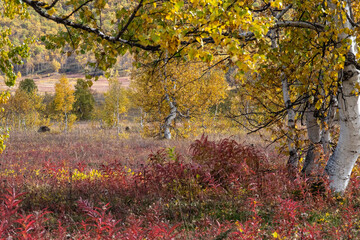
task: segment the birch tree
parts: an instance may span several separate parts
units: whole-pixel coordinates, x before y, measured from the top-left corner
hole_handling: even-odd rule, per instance
[[[208,113],[210,107],[220,103],[226,96],[226,90],[228,86],[225,80],[225,75],[222,69],[209,69],[208,65],[202,63],[190,62],[183,62],[172,59],[164,67],[144,66],[134,71],[132,78],[132,86],[134,93],[135,104],[141,108],[147,113],[143,117],[147,123],[145,131],[145,135],[156,136],[170,140],[175,133],[177,136],[186,135],[188,131],[194,130],[188,122],[195,122]],[[178,126],[174,123],[176,119]]]
[[[322,134],[328,130],[324,123],[328,115],[333,96],[338,96],[341,120],[340,139],[334,154],[330,158],[326,170],[332,182],[331,186],[335,192],[344,192],[353,166],[358,156],[358,139],[360,134],[357,129],[358,110],[357,99],[357,51],[358,19],[360,14],[358,1],[351,2],[347,0],[311,1],[276,0],[264,2],[254,0],[236,1],[229,0],[219,1],[191,0],[154,1],[142,0],[134,1],[128,6],[114,10],[118,14],[107,16],[113,24],[104,27],[100,22],[105,20],[100,16],[108,1],[80,1],[66,0],[67,10],[62,9],[58,1],[21,0],[22,2],[7,1],[5,5],[19,8],[27,6],[35,10],[42,17],[66,26],[68,31],[48,38],[46,43],[52,47],[64,48],[68,43],[77,51],[89,51],[94,53],[99,69],[111,68],[115,63],[117,56],[129,51],[135,53],[144,52],[168,53],[170,58],[176,57],[185,60],[199,60],[209,63],[226,59],[238,67],[239,75],[251,72],[255,83],[243,85],[249,93],[259,89],[265,89],[257,96],[252,96],[253,100],[266,93],[270,100],[266,100],[271,106],[263,105],[262,108],[267,110],[267,114],[261,116],[265,121],[264,127],[276,126],[273,132],[284,127],[285,110],[281,83],[284,75],[287,79],[291,106],[295,111],[295,122],[302,118],[301,109],[312,104],[321,114],[319,119]],[[284,131],[277,131],[285,136],[289,135]],[[277,47],[272,46],[273,41],[277,41]],[[220,60],[213,56],[223,56]],[[264,116],[273,118],[266,120]]]
[[[105,95],[105,102],[103,110],[103,118],[105,122],[108,126],[116,127],[118,136],[121,132],[121,119],[122,115],[126,113],[128,109],[130,104],[127,92],[121,85],[121,82],[119,82],[118,78],[114,77],[108,79],[109,84],[109,88]]]

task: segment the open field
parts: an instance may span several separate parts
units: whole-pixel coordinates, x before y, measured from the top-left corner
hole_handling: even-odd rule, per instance
[[[15,87],[10,88],[10,92],[14,92],[18,85],[20,81],[26,78],[30,78],[34,80],[38,88],[39,93],[43,94],[47,92],[48,93],[55,93],[55,84],[62,75],[60,74],[50,74],[48,75],[43,75],[29,76],[23,77],[17,80]],[[98,81],[93,81],[93,85],[91,89],[99,93],[105,93],[108,89],[108,82],[106,78],[101,76]],[[85,79],[85,76],[80,74],[65,75],[69,80],[70,84],[74,86],[79,78]],[[125,88],[129,87],[130,81],[130,77],[118,77],[119,80]],[[0,91],[9,90],[9,88],[5,84],[2,78],[0,76]]]
[[[0,157],[0,239],[191,239],[352,239],[360,236],[360,197],[360,184],[359,171],[355,171],[346,195],[342,198],[331,195],[324,181],[289,175],[284,166],[287,157],[269,150],[265,150],[257,137],[239,136],[227,139],[222,136],[211,137],[214,141],[204,138],[166,141],[140,138],[137,133],[131,133],[127,139],[118,138],[113,130],[92,129],[80,127],[67,134],[61,133],[12,132],[5,151]]]

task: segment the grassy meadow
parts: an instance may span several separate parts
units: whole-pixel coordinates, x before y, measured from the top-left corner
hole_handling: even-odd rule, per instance
[[[2,77],[0,75],[0,91],[4,91],[9,90],[13,92],[18,88],[18,84],[23,80],[27,78],[33,79],[36,84],[38,88],[38,93],[42,94],[49,93],[55,93],[55,84],[60,78],[64,74],[54,73],[44,75],[31,75],[24,77],[19,78],[16,85],[14,87],[10,88],[6,86]],[[92,89],[98,93],[103,93],[107,91],[109,86],[108,81],[105,77],[101,76],[97,81],[93,81]],[[82,74],[66,74],[66,76],[69,80],[70,83],[73,87],[76,83],[77,79],[84,79],[86,75]],[[118,79],[121,83],[123,87],[128,88],[130,83],[130,77],[118,77]]]
[[[191,139],[166,140],[142,139],[137,132],[129,132],[119,138],[114,130],[96,128],[84,123],[75,126],[72,132],[66,133],[55,131],[48,133],[39,133],[35,131],[12,131],[6,149],[0,157],[0,193],[1,197],[0,214],[0,239],[7,239],[279,239],[351,239],[360,236],[359,188],[360,184],[359,171],[355,171],[348,190],[343,198],[331,195],[324,179],[307,179],[299,174],[289,174],[285,167],[286,156],[269,148],[256,136],[241,134],[230,137],[223,135],[198,136]]]

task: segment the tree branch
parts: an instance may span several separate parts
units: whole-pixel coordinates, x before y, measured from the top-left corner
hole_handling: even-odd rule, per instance
[[[133,20],[135,18],[136,14],[140,8],[141,8],[143,4],[143,0],[141,0],[138,5],[134,10],[132,14],[128,20],[128,21],[125,26],[121,29],[115,39],[116,40],[118,40],[123,34],[127,29],[130,24]]]
[[[51,15],[46,12],[42,6],[45,6],[45,3],[37,0],[23,0],[24,3],[31,7],[40,15],[45,18],[60,24],[71,27],[76,29],[80,29],[86,32],[94,34],[99,37],[106,40],[114,43],[118,43],[130,46],[135,47],[148,51],[159,51],[161,47],[160,45],[144,45],[135,40],[126,40],[121,38],[122,35],[126,30],[135,17],[136,14],[143,4],[143,0],[140,1],[138,5],[134,10],[127,23],[124,27],[115,37],[108,35],[103,32],[98,28],[90,27],[81,23],[77,23],[73,21],[68,20],[68,18],[84,6],[94,0],[89,0],[84,3],[74,10],[71,14],[64,18],[57,16]],[[320,24],[301,21],[277,21],[269,30],[279,28],[290,27],[305,28],[314,30],[318,32],[324,31],[324,26]],[[249,41],[254,40],[255,34],[250,32],[239,33],[238,38],[244,39],[245,41]],[[207,37],[202,39],[203,42],[208,44],[211,43],[215,43],[212,37]],[[280,18],[292,7],[289,5],[279,13],[278,18]],[[191,40],[189,41],[182,41],[181,44],[184,45],[191,44],[197,42],[197,40]],[[57,0],[52,3],[55,4]]]
[[[75,45],[73,40],[72,35],[68,27],[68,26],[65,25],[65,27],[69,35],[73,48],[74,49],[75,49]]]
[[[31,7],[40,15],[45,18],[55,22],[59,24],[62,24],[66,26],[69,26],[76,29],[80,29],[86,32],[94,34],[97,36],[110,42],[124,44],[132,47],[136,47],[147,51],[159,51],[160,49],[160,45],[144,45],[131,41],[119,38],[120,39],[115,39],[115,37],[107,35],[99,30],[100,29],[90,27],[80,23],[76,23],[72,21],[55,16],[50,15],[41,8],[42,3],[38,1],[32,0],[23,0],[24,3]]]
[[[262,12],[268,9],[271,5],[272,4],[269,3],[265,4],[262,8],[258,9],[250,9],[250,11],[254,12],[258,12],[256,13],[261,12]]]
[[[69,19],[69,18],[83,7],[89,3],[90,2],[94,0],[90,0],[86,1],[86,2],[82,4],[67,16],[62,19],[64,20]]]
[[[305,28],[314,30],[318,32],[322,32],[325,30],[325,26],[321,24],[316,23],[312,23],[303,21],[278,21],[280,22],[276,22],[274,26],[270,28],[274,28],[290,27]]]
[[[351,24],[353,27],[360,27],[359,23],[355,23],[353,19],[352,20],[351,16],[348,16],[350,15],[346,12],[345,11],[346,15],[346,16],[348,20]]]
[[[50,5],[46,4],[48,3],[42,2],[38,2],[37,5],[38,6],[43,8],[47,10],[48,10],[55,6],[56,4],[59,0],[54,0],[54,2]]]
[[[44,8],[47,10],[49,10],[55,6],[59,0],[54,0],[52,4],[49,6]]]
[[[292,8],[292,4],[290,4],[280,12],[276,17],[277,20],[279,20],[283,17],[282,16],[286,14],[286,12]]]
[[[310,29],[314,30],[318,32],[322,32],[326,29],[325,28],[322,24],[306,22],[302,21],[279,21],[275,23],[274,26],[270,27],[270,30],[275,29],[283,28],[287,27],[291,27],[302,28]],[[238,35],[238,37],[247,41],[252,40],[255,36],[253,32],[243,32]],[[281,12],[278,16],[276,16],[280,18],[286,11],[282,14]],[[290,5],[288,6],[290,10]]]

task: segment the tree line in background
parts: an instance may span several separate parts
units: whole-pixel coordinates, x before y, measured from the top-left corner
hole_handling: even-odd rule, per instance
[[[94,111],[96,107],[94,93],[91,89],[91,83],[83,79],[78,79],[74,89],[64,74],[55,85],[55,93],[42,95],[38,93],[36,83],[31,79],[26,79],[21,81],[14,94],[10,95],[7,103],[3,104],[4,111],[0,112],[3,126],[18,129],[30,129],[37,126],[46,125],[51,125],[51,122],[60,122],[60,128],[64,131],[68,131],[76,120],[85,120],[96,119],[100,117],[104,118],[105,122],[110,124],[112,116],[114,109],[114,103],[112,100],[116,94],[121,94],[123,99],[127,99],[128,93],[120,87],[115,87],[110,82],[109,92],[104,95],[105,99],[104,103],[99,103],[97,107],[104,111]],[[127,102],[117,102],[119,108],[127,108]],[[98,116],[94,113],[98,112]]]
[[[80,51],[73,51],[71,47],[62,50],[51,48],[47,48],[41,38],[49,34],[56,34],[64,29],[64,27],[58,24],[49,22],[46,24],[42,24],[41,17],[39,16],[33,11],[29,9],[26,15],[22,17],[13,19],[0,15],[0,24],[4,29],[8,29],[9,40],[15,45],[20,45],[24,42],[28,42],[29,52],[28,51],[29,58],[23,59],[23,65],[19,62],[14,62],[14,72],[19,73],[20,72],[22,76],[37,74],[49,74],[57,72],[63,74],[88,73],[92,75],[98,75],[103,73],[103,70],[96,67],[96,65],[91,66],[87,63],[95,63],[95,57],[91,54]],[[129,75],[131,69],[133,60],[131,54],[127,54],[117,59],[117,63],[115,67],[121,76]],[[112,12],[112,6],[108,5],[107,9],[108,13]],[[0,0],[0,8],[4,8],[4,3]],[[110,23],[104,21],[105,25]],[[115,1],[111,1],[116,5]],[[61,6],[66,9],[66,6]]]
[[[68,131],[76,121],[90,120],[97,121],[100,127],[111,128],[116,128],[118,134],[124,133],[126,124],[137,124],[136,128],[143,136],[169,139],[173,136],[186,137],[200,129],[204,130],[213,126],[222,118],[227,125],[231,122],[225,120],[225,112],[221,113],[228,95],[228,85],[225,79],[224,71],[220,68],[215,68],[208,72],[204,71],[208,66],[200,62],[186,64],[176,61],[171,61],[167,67],[165,76],[162,72],[153,73],[153,67],[144,63],[141,67],[133,71],[131,84],[129,89],[125,89],[118,80],[116,71],[113,77],[108,77],[109,89],[103,94],[94,92],[91,88],[93,82],[83,79],[78,79],[74,88],[64,74],[55,85],[55,93],[42,95],[38,93],[38,89],[34,80],[28,78],[21,81],[14,94],[10,95],[8,101],[2,105],[4,109],[0,114],[2,127],[16,129],[32,129],[39,126],[45,125],[49,126],[58,123],[62,131]],[[130,109],[132,121],[126,121]]]

